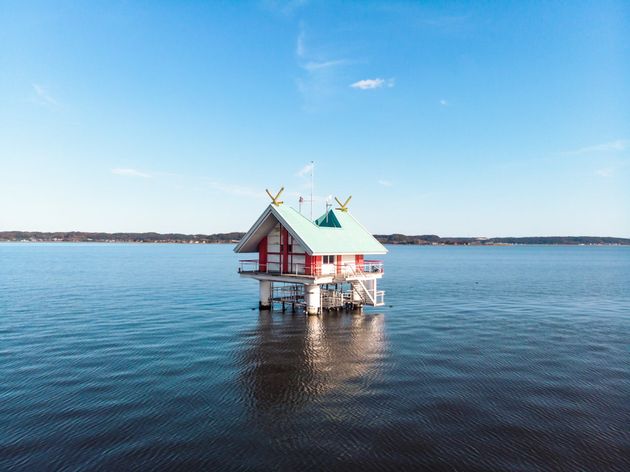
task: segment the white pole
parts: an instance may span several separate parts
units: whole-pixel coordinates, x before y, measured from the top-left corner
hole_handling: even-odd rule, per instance
[[[314,179],[314,161],[311,161],[311,182],[310,203],[310,218],[312,222],[313,220],[313,199]]]
[[[321,302],[320,298],[321,296],[321,290],[319,285],[314,284],[312,285],[305,285],[304,290],[305,296],[306,310],[307,314],[312,315],[316,315],[320,312]]]
[[[272,287],[272,281],[259,280],[259,291],[260,295],[259,302],[259,308],[263,310],[271,309]]]

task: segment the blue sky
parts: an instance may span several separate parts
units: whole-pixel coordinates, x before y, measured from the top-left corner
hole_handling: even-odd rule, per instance
[[[212,232],[246,230],[268,203],[264,190],[285,186],[284,203],[296,206],[300,193],[308,197],[310,177],[304,166],[315,160],[315,214],[323,212],[326,197],[353,195],[350,210],[373,232],[452,236],[605,235],[630,237],[630,2],[601,0],[590,2],[336,2],[310,1],[207,2],[181,1],[0,2],[0,230]]]

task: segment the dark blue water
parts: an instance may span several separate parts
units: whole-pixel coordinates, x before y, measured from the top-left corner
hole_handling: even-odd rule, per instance
[[[630,247],[391,247],[383,281],[388,307],[362,315],[334,314],[315,317],[286,314],[258,314],[256,282],[238,279],[232,247],[179,245],[0,244],[0,470],[188,470],[192,469],[291,470],[317,469],[360,470],[630,470]]]

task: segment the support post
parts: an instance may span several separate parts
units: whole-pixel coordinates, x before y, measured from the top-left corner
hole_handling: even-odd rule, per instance
[[[355,306],[364,304],[363,303],[363,299],[355,285],[352,285],[352,302]]]
[[[319,285],[305,285],[305,295],[306,311],[308,315],[317,315],[320,311],[321,303],[321,293]]]
[[[271,308],[272,288],[272,281],[261,280],[259,281],[260,295],[259,308],[262,310],[268,310]]]

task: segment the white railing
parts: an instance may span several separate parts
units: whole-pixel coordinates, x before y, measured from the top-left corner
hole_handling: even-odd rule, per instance
[[[344,263],[342,273],[348,275],[359,276],[363,276],[371,274],[383,274],[384,272],[383,261],[366,261],[360,264],[350,263]]]
[[[358,263],[342,263],[341,265],[336,263],[327,266],[334,266],[327,271],[322,271],[323,265],[312,263],[308,265],[304,263],[294,263],[289,264],[289,270],[284,270],[282,262],[274,262],[260,263],[259,260],[254,259],[250,260],[239,260],[238,273],[255,273],[259,272],[282,275],[285,274],[295,275],[318,276],[329,275],[333,276],[340,274],[345,276],[350,275],[355,275],[384,274],[384,269],[383,262],[376,260],[368,260]]]
[[[384,266],[383,261],[377,260],[365,260],[362,265],[361,270],[366,273],[384,273]]]
[[[256,273],[260,272],[274,274],[281,274],[302,275],[306,274],[306,265],[302,263],[292,263],[290,269],[292,270],[281,270],[283,264],[276,262],[269,262],[261,264],[258,260],[240,260],[238,270],[239,273]]]
[[[240,260],[239,263],[238,273],[247,272],[258,272],[259,270],[259,261],[257,260]]]
[[[344,305],[345,300],[343,292],[339,291],[327,290],[322,290],[320,297],[320,304],[322,308],[326,308],[339,307]]]

